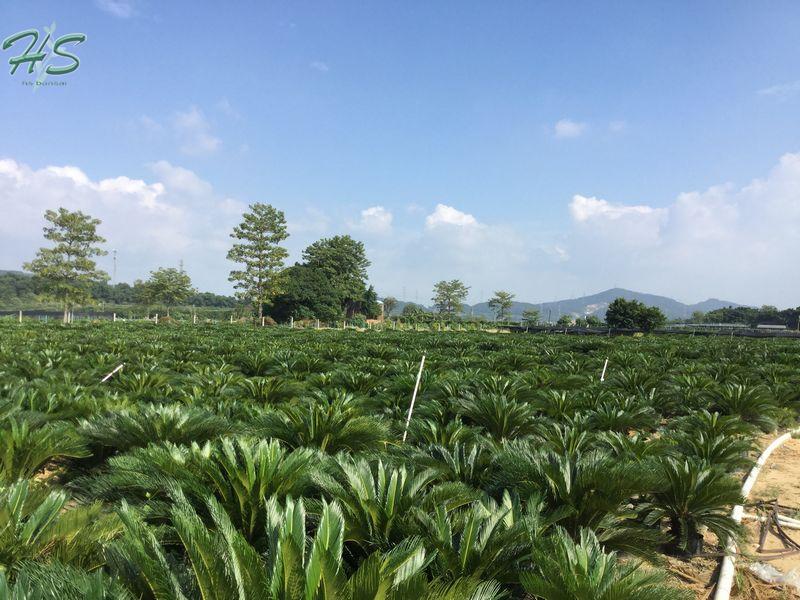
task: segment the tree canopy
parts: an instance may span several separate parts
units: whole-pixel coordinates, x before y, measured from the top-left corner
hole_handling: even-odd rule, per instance
[[[230,271],[229,281],[233,282],[239,298],[253,303],[257,308],[259,319],[263,316],[263,305],[281,290],[283,264],[289,252],[279,244],[288,237],[284,213],[270,205],[262,203],[256,203],[249,206],[249,211],[244,214],[242,222],[234,228],[230,236],[236,240],[227,255],[228,260],[241,264],[242,268]]]
[[[666,318],[662,311],[657,307],[653,306],[649,307],[636,300],[627,300],[620,297],[611,302],[606,312],[606,321],[609,326],[614,328],[629,329],[642,329],[646,331],[650,331],[662,326],[666,323]]]
[[[183,303],[196,291],[192,286],[190,277],[182,270],[171,268],[161,268],[152,272],[149,279],[143,283],[142,298],[146,303],[161,304],[165,306],[167,316],[169,316],[170,307]]]
[[[510,315],[510,310],[513,304],[514,294],[509,292],[500,290],[494,292],[494,296],[489,300],[488,305],[490,309],[494,311],[496,320],[503,321],[507,319]]]
[[[69,312],[74,305],[91,299],[91,284],[98,281],[107,281],[108,275],[98,268],[93,258],[107,254],[99,245],[107,241],[97,233],[97,227],[101,221],[79,211],[72,212],[62,207],[57,211],[49,210],[45,211],[45,218],[48,223],[43,229],[45,239],[55,243],[53,247],[41,247],[32,261],[25,264],[24,268],[38,276],[42,282],[44,292],[62,303],[64,311],[64,322],[68,322]]]
[[[440,281],[434,285],[434,295],[432,299],[435,307],[440,314],[449,316],[453,316],[461,313],[463,309],[463,303],[466,298],[470,288],[458,279],[448,281],[444,280]]]

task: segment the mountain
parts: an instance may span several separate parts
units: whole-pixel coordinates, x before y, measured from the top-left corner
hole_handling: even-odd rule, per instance
[[[541,303],[514,302],[511,309],[512,320],[520,320],[523,310],[530,309],[538,310],[541,320],[555,322],[562,314],[569,314],[575,317],[594,315],[604,318],[607,307],[615,298],[622,297],[628,300],[637,300],[649,306],[656,306],[662,310],[668,319],[680,319],[690,317],[693,312],[698,311],[706,312],[730,306],[742,306],[738,303],[716,299],[710,299],[694,304],[686,304],[667,297],[633,291],[620,288],[614,288],[588,296]],[[494,314],[485,301],[471,306],[465,304],[464,315],[483,316],[489,319],[494,318]],[[394,314],[399,314],[406,302],[399,302]]]

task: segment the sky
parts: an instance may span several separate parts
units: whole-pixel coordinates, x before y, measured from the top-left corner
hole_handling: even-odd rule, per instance
[[[793,2],[346,2],[204,2],[140,0],[40,1],[0,5],[0,38],[56,24],[54,37],[84,32],[86,42],[64,46],[80,58],[78,70],[46,79],[59,85],[35,87],[24,66],[11,76],[9,59],[25,52],[26,40],[0,52],[0,269],[19,269],[42,244],[43,211],[50,208],[80,209],[102,220],[99,230],[117,256],[116,281],[132,281],[159,267],[183,264],[198,289],[228,294],[230,232],[250,203],[268,202],[286,213],[291,264],[313,240],[345,233],[364,242],[371,264],[369,275],[379,294],[428,304],[436,280],[459,278],[471,287],[468,302],[484,301],[497,289],[509,290],[522,301],[541,302],[622,287],[693,302],[713,297],[752,305],[800,306],[800,43],[800,4]],[[98,262],[112,274],[111,253]],[[71,61],[51,56],[56,66]]]

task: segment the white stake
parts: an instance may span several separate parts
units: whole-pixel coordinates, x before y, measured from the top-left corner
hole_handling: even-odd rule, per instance
[[[290,316],[290,328],[293,328],[293,316]]]
[[[604,382],[606,372],[609,360],[607,356],[604,364],[600,380],[602,382]]]
[[[112,313],[112,322],[116,322],[117,319],[116,314],[117,313]]]
[[[18,316],[19,323],[22,323],[22,310],[20,310],[19,313],[19,318]]]
[[[112,377],[112,376],[123,368],[124,364],[125,363],[122,363],[119,365],[104,377],[101,381],[101,383],[106,381]]]
[[[155,324],[158,324],[158,315],[156,312],[155,317],[155,321],[154,319]]]
[[[417,376],[415,385],[409,410],[406,421],[405,428],[402,440],[404,442],[406,441],[407,433],[413,411],[418,390],[424,365],[425,359],[425,355],[423,354],[420,364],[419,370]]]

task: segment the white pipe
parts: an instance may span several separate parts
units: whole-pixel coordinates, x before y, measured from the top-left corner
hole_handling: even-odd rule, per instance
[[[786,517],[782,515],[778,515],[778,521],[781,526],[787,528],[800,530],[800,521]],[[743,513],[742,518],[744,520],[755,520],[761,522],[765,522],[769,520],[768,517],[763,516],[750,513]]]
[[[721,567],[716,590],[713,600],[729,600],[735,569],[735,561],[736,545],[733,537],[729,537],[726,544],[725,555]],[[750,493],[763,466],[771,454],[775,450],[795,435],[800,434],[800,428],[785,433],[774,440],[763,452],[751,470],[742,487],[741,494],[745,501]],[[744,513],[744,508],[741,504],[734,507],[731,516],[736,523],[741,523]]]
[[[402,441],[404,442],[406,441],[407,433],[413,411],[418,390],[425,360],[425,355],[423,354],[420,364],[419,370],[417,376],[412,398],[408,413],[403,436]]]

